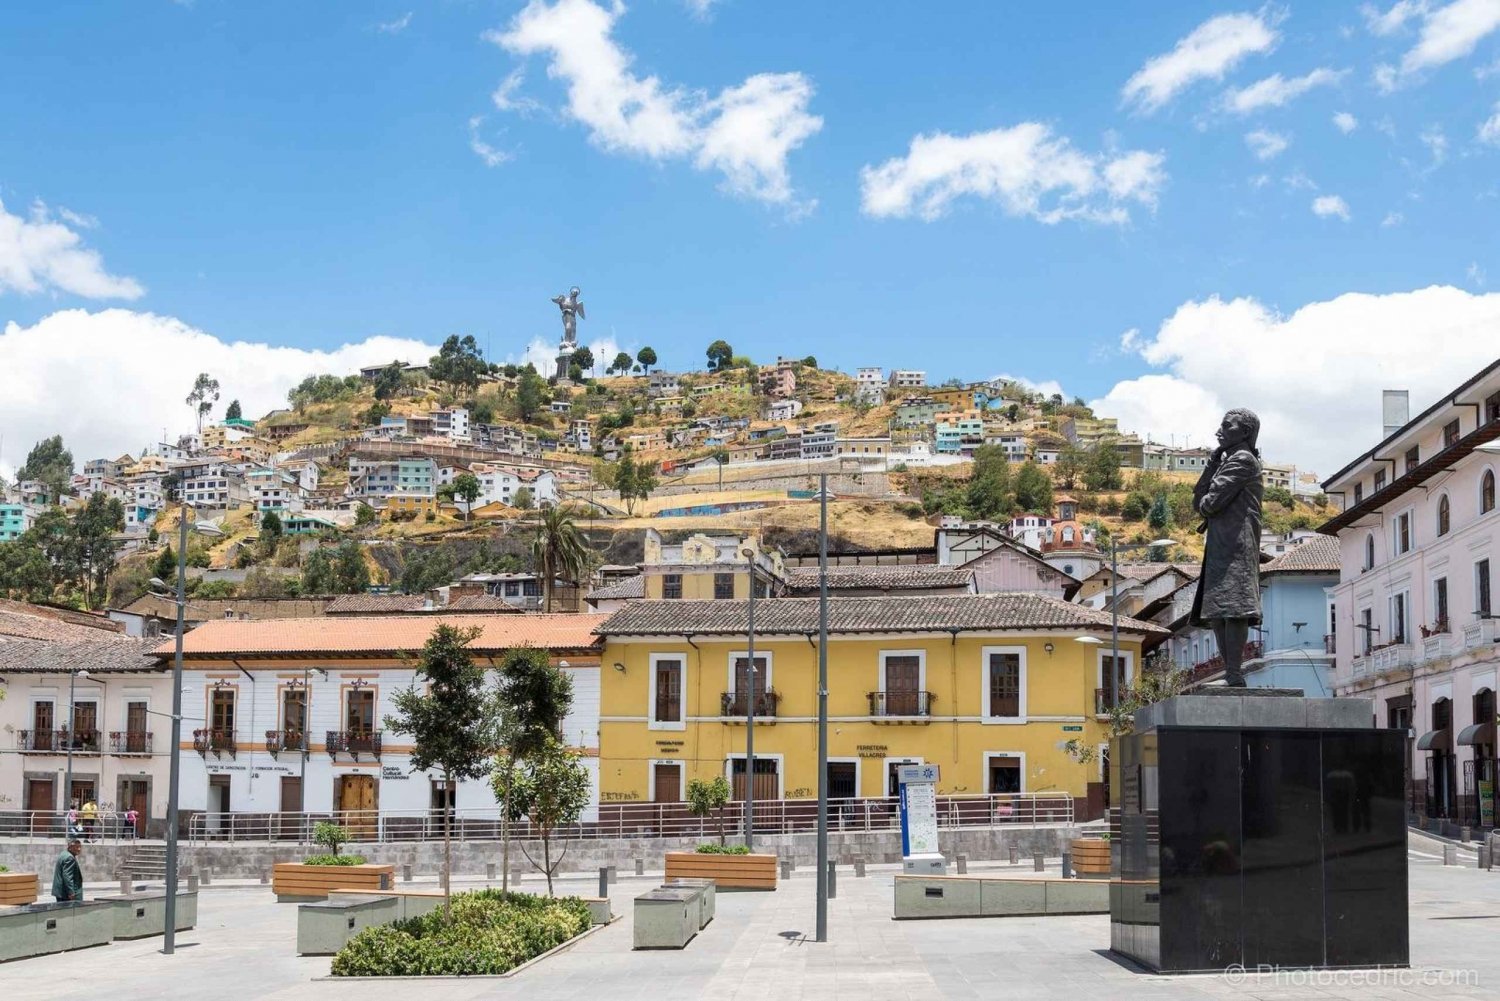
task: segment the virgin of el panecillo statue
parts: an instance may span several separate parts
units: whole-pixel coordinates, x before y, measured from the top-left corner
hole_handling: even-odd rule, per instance
[[[1216,434],[1220,446],[1213,452],[1194,490],[1194,508],[1204,519],[1206,531],[1205,550],[1190,622],[1213,629],[1224,664],[1225,685],[1232,687],[1246,687],[1242,667],[1250,627],[1261,622],[1259,575],[1263,485],[1257,440],[1260,428],[1259,418],[1247,408],[1227,411]]]

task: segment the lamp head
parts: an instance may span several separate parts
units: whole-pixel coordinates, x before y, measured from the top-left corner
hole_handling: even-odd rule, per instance
[[[148,585],[152,588],[160,590],[167,590],[168,586],[163,580],[158,577],[153,577],[148,580]]]
[[[1089,635],[1075,637],[1073,641],[1089,645],[1103,645],[1104,641],[1097,637]]]

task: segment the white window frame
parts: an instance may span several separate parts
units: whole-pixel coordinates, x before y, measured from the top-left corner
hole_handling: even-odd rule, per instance
[[[1476,515],[1481,518],[1500,510],[1500,474],[1495,473],[1495,467],[1487,464],[1480,472],[1475,484]],[[1488,512],[1484,508],[1484,479],[1487,474],[1495,477],[1496,489],[1496,503]]]
[[[1028,670],[1027,647],[1023,645],[998,645],[981,647],[980,700],[982,723],[996,725],[1025,724],[1028,720]],[[1018,654],[1019,661],[1018,715],[1014,717],[994,715],[991,710],[990,699],[990,683],[991,656],[996,654]]]
[[[678,802],[686,803],[686,770],[685,763],[682,759],[672,758],[651,758],[647,763],[648,794],[647,802],[656,802],[656,766],[662,764],[671,764],[677,766],[679,775],[678,784]]]
[[[123,694],[119,699],[118,711],[120,724],[119,729],[123,732],[128,732],[129,716],[129,707],[131,703],[144,702],[146,707],[145,711],[148,717],[147,722],[149,727],[149,718],[152,714],[151,707],[151,700],[149,694]]]
[[[886,665],[888,658],[914,656],[919,659],[919,674],[917,691],[926,691],[926,651],[921,649],[893,649],[889,650],[881,649],[879,653],[879,692],[884,693],[888,691],[886,684]]]
[[[1442,538],[1452,533],[1453,510],[1451,495],[1445,490],[1438,495],[1433,507],[1433,522],[1434,534],[1436,538]],[[1448,524],[1446,529],[1442,529],[1441,518],[1441,509],[1445,500],[1448,506]]]
[[[1376,559],[1374,536],[1374,532],[1368,532],[1362,546],[1362,572],[1367,572],[1374,568]]]
[[[649,730],[660,730],[681,731],[686,729],[688,712],[688,694],[687,655],[680,653],[653,653],[649,655],[647,720]],[[657,678],[662,662],[669,662],[680,665],[682,682],[680,692],[679,721],[660,721],[655,718]]]
[[[777,799],[785,799],[785,783],[786,779],[785,754],[778,752],[755,753],[755,760],[773,760],[777,762]],[[732,765],[735,760],[745,760],[747,756],[744,752],[730,752],[725,755],[723,774],[732,787],[733,773]],[[753,775],[747,773],[747,782],[753,782]]]
[[[1414,508],[1407,508],[1396,514],[1392,519],[1391,553],[1393,559],[1409,554],[1416,548]],[[1400,541],[1401,526],[1403,519],[1405,520],[1407,540],[1407,545],[1405,549],[1401,548]]]
[[[1434,626],[1438,625],[1438,614],[1439,610],[1437,596],[1439,583],[1444,584],[1444,603],[1447,614],[1447,630],[1452,633],[1452,589],[1449,585],[1450,578],[1445,574],[1434,578],[1430,582],[1429,607]]]
[[[1412,612],[1410,590],[1402,590],[1391,593],[1387,598],[1388,642],[1399,642],[1406,644],[1412,642]],[[1402,613],[1399,632],[1397,628],[1396,609],[1399,601]]]
[[[1355,651],[1354,655],[1356,659],[1370,656],[1375,645],[1373,639],[1375,624],[1372,606],[1366,605],[1356,610],[1355,633]]]
[[[990,774],[991,760],[995,758],[1014,758],[1019,760],[1020,772],[1020,787],[1014,795],[1020,795],[1026,792],[1027,767],[1026,754],[1022,751],[984,751],[983,756],[982,783],[984,795],[1004,795],[991,792],[988,787]]]
[[[1119,658],[1125,660],[1125,682],[1127,689],[1133,683],[1135,676],[1136,660],[1134,652],[1126,649],[1119,649],[1118,654]],[[1103,662],[1105,658],[1113,656],[1113,650],[1102,648],[1096,651],[1096,688],[1101,690],[1108,687],[1104,680],[1103,669]],[[1208,656],[1212,656],[1211,652]],[[1207,655],[1204,659],[1208,659]]]
[[[738,658],[749,659],[749,650],[737,650],[728,652],[726,664],[727,681],[726,691],[737,695],[735,666]],[[768,692],[772,691],[773,663],[774,659],[771,650],[755,650],[755,661],[765,660],[765,677],[764,690]]]

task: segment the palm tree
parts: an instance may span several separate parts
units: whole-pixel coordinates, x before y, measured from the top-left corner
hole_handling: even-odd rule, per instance
[[[577,507],[573,505],[555,505],[540,512],[536,536],[533,543],[533,558],[536,569],[542,580],[544,601],[543,612],[552,611],[555,582],[558,576],[576,582],[581,578],[588,566],[591,550],[576,521]]]

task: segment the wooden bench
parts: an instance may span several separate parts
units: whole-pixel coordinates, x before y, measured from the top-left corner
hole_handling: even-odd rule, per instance
[[[1069,848],[1073,870],[1081,877],[1108,877],[1111,872],[1111,844],[1108,840],[1086,838],[1071,840]]]
[[[0,873],[0,906],[15,906],[33,903],[37,900],[40,889],[40,879],[37,873]]]
[[[776,856],[767,854],[731,855],[690,852],[667,852],[665,858],[665,878],[668,883],[675,879],[711,879],[719,889],[776,890],[778,877]]]
[[[279,901],[306,901],[327,899],[329,892],[337,889],[362,891],[368,893],[390,892],[395,883],[394,866],[390,864],[366,864],[350,866],[320,866],[289,862],[277,862],[273,869],[272,888]]]

